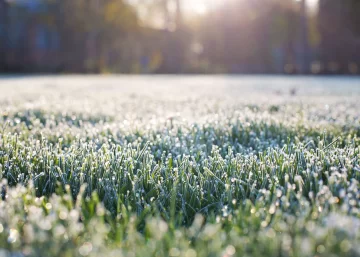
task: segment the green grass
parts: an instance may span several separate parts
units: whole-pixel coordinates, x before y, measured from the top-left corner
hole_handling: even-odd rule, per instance
[[[61,87],[36,80],[32,85],[19,85],[1,87],[0,104],[0,256],[130,256],[185,256],[190,257],[213,256],[287,256],[291,257],[324,256],[360,256],[360,126],[358,92],[351,95],[335,93],[323,86],[323,92],[300,90],[299,96],[291,96],[285,92],[281,94],[246,87],[243,92],[237,88],[191,86],[184,84],[182,88],[155,86],[150,89],[142,85],[129,88],[104,85],[97,87],[65,84]]]

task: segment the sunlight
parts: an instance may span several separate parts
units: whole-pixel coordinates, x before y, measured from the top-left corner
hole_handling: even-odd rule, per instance
[[[207,12],[215,7],[225,0],[186,0],[183,2],[185,2],[184,6],[186,10],[186,11],[194,13],[201,15],[206,14]]]
[[[226,0],[184,0],[184,7],[186,12],[188,12],[197,14],[202,15],[207,13],[208,11],[213,9],[217,7]],[[310,9],[315,9],[317,5],[319,0],[306,0],[307,4]],[[294,0],[297,1],[302,1],[300,0]]]
[[[201,15],[205,14],[208,10],[208,7],[205,5],[206,4],[199,1],[198,4],[196,1],[194,4],[193,9],[194,7],[194,12],[196,12],[196,13]]]
[[[316,8],[318,4],[319,0],[306,0],[307,6],[312,9]],[[297,2],[301,2],[303,0],[294,0]]]

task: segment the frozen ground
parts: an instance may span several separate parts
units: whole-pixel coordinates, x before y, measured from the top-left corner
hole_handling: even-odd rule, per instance
[[[131,257],[170,256],[204,257],[211,256],[245,256],[249,257],[276,256],[297,257],[360,256],[360,77],[208,76],[34,76],[30,77],[0,77],[0,239],[0,257],[27,256],[41,257],[58,256],[127,256]]]

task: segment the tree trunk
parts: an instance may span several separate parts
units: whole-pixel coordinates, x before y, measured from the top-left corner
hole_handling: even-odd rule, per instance
[[[300,30],[301,36],[301,55],[299,65],[299,71],[302,75],[303,74],[307,73],[309,68],[308,59],[309,50],[308,45],[308,34],[307,13],[307,5],[306,0],[302,0],[301,3],[301,12],[300,16],[301,22],[300,20],[301,32]]]
[[[6,70],[6,65],[7,67],[6,60],[6,51],[8,40],[8,3],[4,0],[0,0],[0,26],[4,26],[3,27],[2,35],[0,35],[0,71],[2,71]]]
[[[176,6],[176,15],[175,13],[176,17],[175,20],[176,24],[176,28],[179,30],[181,30],[182,24],[183,26],[182,21],[182,10],[181,1],[179,0],[175,0]]]

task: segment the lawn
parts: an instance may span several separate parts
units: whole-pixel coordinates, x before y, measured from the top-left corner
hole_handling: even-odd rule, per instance
[[[0,86],[0,257],[18,257],[127,256],[131,257],[166,256],[192,257],[215,256],[229,257],[234,256],[260,257],[265,256],[299,257],[360,256],[360,79],[317,79],[270,77],[253,78],[249,77],[81,77],[54,77],[1,78]]]

